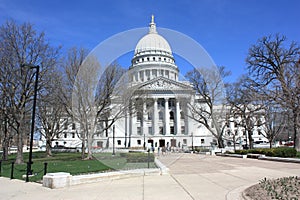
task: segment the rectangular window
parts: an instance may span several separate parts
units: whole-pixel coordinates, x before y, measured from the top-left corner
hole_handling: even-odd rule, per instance
[[[152,113],[150,112],[148,112],[148,120],[152,120]]]
[[[67,130],[68,128],[68,124],[67,120],[64,124],[64,130]]]
[[[64,138],[67,138],[67,133],[65,133],[64,136]]]
[[[170,129],[170,134],[175,134],[174,127],[175,126],[171,126]]]
[[[185,126],[181,126],[181,133],[184,134],[185,134]]]
[[[152,135],[153,134],[152,129],[152,127],[148,127],[148,134]]]
[[[75,133],[72,133],[72,138],[75,138]]]
[[[183,144],[186,145],[187,143],[187,139],[183,139]]]
[[[75,130],[76,128],[76,127],[75,123],[72,123],[72,130]]]
[[[121,140],[117,140],[117,144],[120,145],[121,145]]]
[[[141,145],[141,140],[137,140],[137,144],[140,145]]]
[[[142,134],[141,127],[137,127],[137,134],[140,135]]]
[[[201,144],[204,144],[205,143],[205,139],[201,139]]]
[[[159,127],[159,134],[163,135],[163,127]]]

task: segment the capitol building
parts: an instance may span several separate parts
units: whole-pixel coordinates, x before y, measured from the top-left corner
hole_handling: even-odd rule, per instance
[[[135,106],[135,111],[127,112],[123,119],[116,120],[114,138],[116,147],[165,147],[167,148],[172,147],[181,148],[195,146],[211,146],[213,138],[209,131],[201,127],[200,124],[188,117],[188,109],[187,104],[197,98],[194,90],[192,86],[188,81],[179,81],[179,69],[175,62],[171,47],[167,40],[158,33],[156,29],[156,25],[152,16],[148,34],[141,38],[137,43],[128,73],[130,77],[130,86],[135,88],[136,100],[140,106]],[[94,146],[99,147],[111,147],[112,142],[112,129],[109,134],[105,136],[95,137]]]
[[[93,136],[93,149],[126,148],[151,148],[186,149],[192,147],[197,147],[210,148],[218,143],[210,131],[199,123],[192,119],[189,107],[190,104],[201,104],[201,98],[196,92],[190,82],[179,80],[179,68],[176,64],[171,47],[167,40],[157,32],[155,21],[152,15],[148,33],[137,42],[130,66],[126,74],[129,78],[127,83],[128,91],[135,90],[131,99],[135,101],[135,106],[123,113],[122,117],[117,119],[112,127],[105,131],[99,132]],[[60,137],[53,140],[52,147],[62,145],[65,147],[80,148],[82,142],[75,133],[77,125],[73,123],[71,124],[66,124],[64,132]],[[227,136],[227,143],[225,140],[225,145],[232,145],[233,140],[241,144],[246,143],[245,132],[241,127],[236,127],[232,121],[224,131],[224,137]],[[253,132],[254,141],[268,141],[260,133],[258,129]],[[111,110],[112,116],[115,110]],[[235,133],[234,138],[232,133]]]

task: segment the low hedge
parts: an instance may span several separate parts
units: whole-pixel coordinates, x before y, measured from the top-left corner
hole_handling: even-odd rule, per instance
[[[296,149],[288,147],[279,147],[277,148],[266,149],[260,148],[256,149],[242,150],[236,150],[235,153],[238,154],[244,155],[249,154],[263,154],[267,156],[274,157],[289,157],[291,158],[296,157],[297,153]]]
[[[148,153],[121,153],[120,155],[121,157],[125,157],[127,162],[130,163],[143,163],[148,162]],[[149,162],[154,162],[154,156],[151,152],[150,155]]]

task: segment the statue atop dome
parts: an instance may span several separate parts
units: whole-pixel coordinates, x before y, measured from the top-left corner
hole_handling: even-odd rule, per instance
[[[154,15],[152,15],[151,18],[151,23],[149,25],[149,33],[157,33],[156,29],[156,25],[154,21]]]

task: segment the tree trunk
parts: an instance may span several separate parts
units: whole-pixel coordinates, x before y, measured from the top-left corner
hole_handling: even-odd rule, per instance
[[[7,159],[8,161],[8,152],[9,142],[9,138],[4,137],[2,149],[3,151],[2,156],[2,160],[6,161]]]
[[[298,119],[296,111],[293,111],[293,121],[294,137],[293,139],[294,143],[294,148],[298,151],[300,151],[300,138],[298,133],[297,135],[297,125]]]
[[[234,148],[234,153],[236,150],[236,141],[235,134],[233,134],[233,138]]]
[[[7,128],[7,118],[5,118],[4,131],[4,135],[2,148],[3,152],[2,156],[2,160],[6,160],[4,161],[8,160],[8,156],[9,140],[9,136]]]
[[[52,142],[50,137],[47,137],[46,142],[46,156],[48,157],[52,157],[52,153],[51,149],[52,147],[51,142]]]
[[[23,144],[24,134],[26,129],[25,128],[25,112],[21,111],[20,114],[21,118],[20,119],[20,123],[17,129],[17,154],[15,162],[16,164],[20,164],[24,163],[23,152]],[[25,110],[25,108],[24,107],[20,108]]]
[[[253,144],[252,135],[252,131],[247,130],[249,131],[247,131],[248,133],[249,147],[249,149],[253,149]]]
[[[82,141],[81,155],[81,159],[84,160],[85,158],[85,148],[86,150],[85,144],[85,140]]]
[[[222,137],[218,137],[218,147],[220,148],[224,148],[224,145]]]
[[[23,134],[22,132],[24,131],[19,131],[18,135],[17,136],[17,154],[15,162],[16,164],[20,164],[24,163],[23,154]]]

